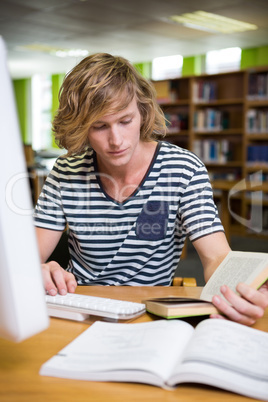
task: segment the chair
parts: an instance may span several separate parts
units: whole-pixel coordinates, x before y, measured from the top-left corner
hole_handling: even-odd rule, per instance
[[[197,286],[196,279],[192,277],[183,277],[185,278],[179,277],[174,277],[173,281],[172,282],[172,286],[185,286],[192,287]]]

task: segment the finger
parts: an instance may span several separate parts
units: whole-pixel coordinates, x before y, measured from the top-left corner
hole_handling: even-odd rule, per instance
[[[67,286],[65,280],[64,274],[65,272],[63,268],[61,267],[56,263],[50,267],[51,276],[55,284],[59,294],[64,295],[68,294],[67,293]]]
[[[74,293],[77,286],[77,283],[73,274],[68,272],[64,271],[64,276],[67,288],[67,291],[71,293]]]
[[[230,319],[239,323],[247,325],[253,325],[256,321],[258,319],[262,317],[264,313],[264,308],[258,304],[254,304],[250,301],[233,292],[231,289],[226,286],[221,286],[221,292],[226,300],[225,300],[218,296],[214,296],[213,302],[220,311],[224,314]],[[244,294],[247,294],[253,301],[254,295],[257,291],[247,286],[248,285],[240,284],[247,287],[242,289],[244,289]],[[258,295],[257,297],[258,301],[259,301]],[[255,299],[256,301],[256,294]]]
[[[264,284],[260,290],[256,290],[247,285],[243,283],[239,283],[236,288],[237,292],[239,292],[242,297],[250,302],[254,305],[261,307],[264,311],[268,306],[268,291],[267,284]]]
[[[45,269],[44,273],[45,277],[45,288],[49,294],[53,296],[59,293],[64,296],[67,292],[67,287],[65,282],[64,275],[65,270],[56,262],[54,261],[50,261],[49,263],[43,264],[44,269]]]
[[[210,318],[216,319],[220,319],[225,320],[228,319],[222,315],[218,314],[212,314],[211,313]]]
[[[226,301],[219,296],[213,296],[212,301],[213,303],[221,313],[229,319],[236,322],[246,325],[252,325],[254,324],[256,320],[244,314],[239,312],[237,309],[232,306]]]
[[[51,277],[50,269],[48,264],[42,264],[42,274],[44,287],[47,293],[53,296],[57,294],[57,289]]]
[[[221,291],[225,298],[231,303],[234,308],[242,314],[246,316],[250,317],[255,321],[263,316],[265,306],[262,306],[263,302],[262,298],[265,299],[265,297],[256,290],[243,283],[240,283],[236,290],[241,294],[239,296],[226,286],[221,287]],[[239,288],[243,293],[243,294],[239,292]]]

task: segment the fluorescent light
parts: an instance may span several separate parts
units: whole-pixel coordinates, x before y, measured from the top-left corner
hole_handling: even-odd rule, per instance
[[[50,53],[60,57],[78,57],[82,56],[83,57],[88,55],[90,53],[86,50],[80,49],[71,49],[67,50],[57,50],[56,52]]]
[[[19,48],[23,50],[28,50],[38,52],[46,53],[59,57],[84,57],[88,55],[89,54],[88,50],[82,49],[65,49],[53,47],[48,45],[38,44],[27,44],[29,45],[20,46]]]
[[[231,33],[238,32],[242,32],[250,30],[255,30],[259,28],[256,25],[240,21],[230,18],[215,14],[202,11],[197,11],[193,13],[187,13],[180,15],[174,15],[169,18],[173,21],[179,23],[194,29],[206,30],[210,32]]]

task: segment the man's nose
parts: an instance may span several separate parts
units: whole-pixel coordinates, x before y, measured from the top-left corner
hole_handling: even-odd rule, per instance
[[[122,143],[122,136],[118,127],[113,126],[113,127],[110,128],[109,137],[109,142],[110,146],[117,147],[119,147]]]

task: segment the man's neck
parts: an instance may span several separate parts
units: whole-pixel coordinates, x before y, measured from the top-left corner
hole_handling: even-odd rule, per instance
[[[144,178],[152,162],[157,145],[156,141],[150,143],[144,143],[143,152],[140,152],[135,159],[128,164],[124,166],[113,167],[113,169],[110,169],[101,162],[98,161],[98,170],[100,174],[100,178],[104,191],[117,201],[121,202],[128,198],[137,190]]]

